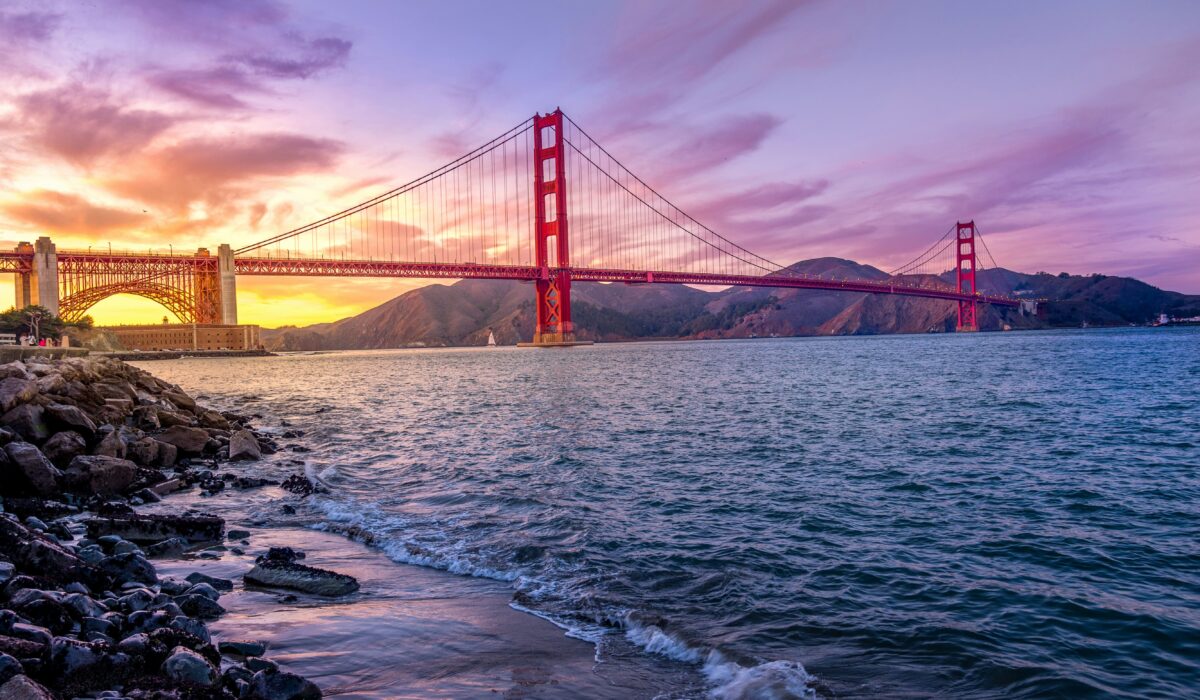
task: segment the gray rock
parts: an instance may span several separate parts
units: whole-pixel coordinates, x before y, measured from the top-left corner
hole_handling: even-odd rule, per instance
[[[220,604],[206,596],[197,594],[186,594],[175,598],[175,601],[183,612],[188,615],[205,619],[215,619],[227,612]]]
[[[0,698],[7,700],[55,700],[54,696],[44,687],[24,675],[16,675],[0,686]]]
[[[266,652],[266,644],[259,642],[235,641],[222,641],[218,644],[218,648],[221,653],[245,657],[262,657]]]
[[[26,442],[12,442],[4,446],[4,452],[8,459],[0,464],[5,481],[12,479],[42,497],[57,495],[59,481],[63,474],[50,462],[36,446]]]
[[[195,584],[186,591],[186,594],[196,594],[201,595],[215,601],[219,600],[221,594],[210,584],[203,582]]]
[[[142,437],[127,444],[126,449],[126,458],[144,466],[153,466],[158,464],[159,456],[159,448],[160,442],[150,437]]]
[[[5,653],[0,653],[0,685],[2,685],[13,677],[24,673],[24,669],[17,659]]]
[[[122,437],[120,431],[115,430],[108,433],[96,446],[93,453],[98,456],[102,456],[114,458],[124,459],[127,451],[126,444]]]
[[[264,586],[287,588],[322,596],[337,596],[349,594],[360,589],[357,580],[350,576],[330,571],[289,562],[268,559],[257,564],[243,576],[246,582]]]
[[[104,606],[86,595],[78,593],[72,593],[62,598],[62,603],[74,613],[77,618],[93,617],[98,618],[108,611]]]
[[[251,431],[243,429],[235,432],[231,435],[229,445],[229,459],[234,461],[243,460],[257,460],[261,458],[261,449],[256,438]]]
[[[68,488],[75,491],[103,495],[114,495],[122,493],[131,485],[136,475],[136,465],[130,461],[114,457],[98,455],[81,455],[72,459],[64,473],[64,480]]]
[[[118,651],[133,656],[143,656],[150,652],[151,646],[151,642],[147,633],[137,633],[128,636],[122,640],[117,645]]]
[[[46,418],[53,424],[81,434],[87,439],[93,439],[97,429],[93,420],[78,407],[59,403],[52,403],[45,407]]]
[[[34,516],[30,516],[25,519],[26,526],[32,529],[42,532],[47,532],[48,527],[44,521]]]
[[[174,648],[163,664],[162,669],[165,674],[175,682],[182,685],[190,685],[208,687],[214,684],[218,677],[217,671],[202,655],[184,647],[180,646]]]
[[[15,574],[15,567],[12,563],[0,561],[0,584],[3,584],[10,580]]]
[[[175,537],[197,542],[221,540],[224,530],[224,521],[219,517],[208,515],[189,516],[128,514],[93,518],[86,521],[88,536],[93,538],[108,534],[114,534],[135,542],[158,542]]]
[[[0,381],[0,412],[7,412],[19,404],[25,403],[32,400],[38,393],[38,384],[33,380],[15,377],[7,377]]]
[[[77,556],[82,560],[93,565],[98,564],[107,556],[100,547],[96,545],[88,545],[90,546],[81,547],[76,550]]]
[[[49,630],[41,626],[25,623],[14,623],[9,630],[9,636],[29,641],[46,647],[50,644],[53,637]]]
[[[257,700],[319,700],[322,696],[321,692],[316,685],[300,676],[282,671],[263,670],[256,673],[251,682],[251,696]]]
[[[200,454],[204,449],[210,438],[208,431],[202,428],[197,428],[181,426],[173,426],[157,436],[158,441],[173,445],[181,451],[190,454]]]
[[[185,577],[186,581],[193,584],[206,583],[210,585],[218,591],[232,591],[234,586],[231,580],[212,577],[199,572],[194,572]]]
[[[143,551],[146,557],[152,559],[177,558],[184,553],[189,545],[187,541],[181,538],[171,538],[166,540],[152,544],[146,546]]]
[[[211,428],[228,430],[231,426],[228,420],[220,413],[214,410],[202,410],[197,415],[197,419],[200,424],[207,428]]]
[[[251,533],[247,530],[235,529],[227,531],[227,538],[231,540],[244,540],[250,537]]]
[[[29,442],[40,443],[46,440],[50,435],[49,429],[44,420],[44,412],[41,406],[30,404],[21,404],[0,416],[0,422]]]
[[[178,456],[178,449],[175,445],[168,443],[159,441],[158,446],[158,456],[157,465],[163,467],[171,467],[176,463]]]
[[[128,664],[129,658],[122,653],[110,653],[106,645],[79,641],[66,637],[55,637],[50,644],[49,662],[64,683],[68,684],[85,676],[94,678],[101,677],[110,682],[120,679],[121,673]]]
[[[99,563],[99,568],[118,582],[135,582],[152,585],[158,582],[155,567],[139,554],[135,553],[127,553],[125,554],[118,554],[107,557]]]
[[[84,437],[75,431],[69,430],[55,433],[43,446],[42,450],[44,454],[51,462],[60,467],[65,467],[73,458],[86,452],[87,444]]]
[[[211,643],[211,637],[208,628],[202,621],[183,615],[178,615],[171,620],[170,628],[191,634],[207,643]]]
[[[126,540],[122,540],[114,545],[112,550],[114,554],[136,553],[141,551],[139,547],[135,544]]]

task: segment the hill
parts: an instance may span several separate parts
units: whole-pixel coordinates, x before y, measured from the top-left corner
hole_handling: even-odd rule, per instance
[[[581,339],[611,341],[662,338],[735,338],[781,336],[945,332],[955,329],[956,306],[951,302],[912,297],[780,288],[735,288],[707,291],[680,285],[573,284],[573,316]],[[533,283],[498,280],[462,280],[451,285],[435,284],[413,290],[351,318],[302,328],[290,327],[263,331],[264,343],[272,350],[313,350],[484,345],[490,329],[500,344],[508,345],[531,338],[534,324]],[[997,268],[979,272],[979,287],[983,292],[1049,300],[1037,317],[1023,316],[1014,310],[983,307],[980,329],[1062,327],[1142,324],[1153,320],[1161,313],[1183,316],[1200,314],[1200,296],[1164,291],[1135,279],[1100,275],[1086,276],[1027,274]],[[797,262],[788,269],[796,273],[848,279],[882,280],[889,276],[877,268],[838,258],[821,258]],[[953,272],[941,276],[952,282]]]

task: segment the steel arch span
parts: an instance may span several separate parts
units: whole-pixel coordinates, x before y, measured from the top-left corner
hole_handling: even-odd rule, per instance
[[[172,313],[182,323],[196,323],[196,302],[193,294],[168,284],[135,280],[87,288],[61,299],[59,303],[59,316],[68,323],[79,322],[92,306],[109,297],[121,294],[129,294],[155,301]]]

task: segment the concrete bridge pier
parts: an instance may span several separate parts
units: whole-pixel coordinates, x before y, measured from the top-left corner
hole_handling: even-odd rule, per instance
[[[237,325],[236,277],[233,252],[230,244],[220,244],[218,248],[218,264],[220,307],[220,323],[228,325]]]
[[[52,314],[57,316],[59,312],[59,291],[58,268],[56,247],[49,237],[42,236],[38,238],[34,245],[33,272],[32,286],[36,289],[36,298],[33,303],[44,307]]]
[[[41,305],[57,316],[59,309],[59,284],[56,245],[47,237],[39,237],[35,243],[20,242],[15,249],[15,253],[32,254],[32,269],[28,272],[20,272],[15,274],[14,306],[19,310],[31,305]]]

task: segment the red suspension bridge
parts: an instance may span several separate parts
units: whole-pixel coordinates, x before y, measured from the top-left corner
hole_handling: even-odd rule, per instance
[[[78,319],[95,303],[117,293],[135,294],[158,301],[185,323],[237,323],[235,278],[239,275],[514,279],[534,282],[536,303],[535,345],[573,343],[576,333],[571,317],[571,284],[576,281],[801,288],[945,299],[957,305],[959,331],[978,330],[978,306],[1019,307],[1019,300],[980,293],[976,286],[982,238],[973,221],[957,223],[927,250],[883,280],[843,280],[798,274],[750,251],[700,223],[641,180],[560,110],[528,119],[480,147],[415,180],[359,204],[306,225],[238,249],[222,244],[214,256],[204,249],[186,256],[58,250],[47,237],[0,255],[0,271],[16,274],[17,307],[38,302],[70,321]],[[953,269],[954,283],[944,281],[943,272]]]

